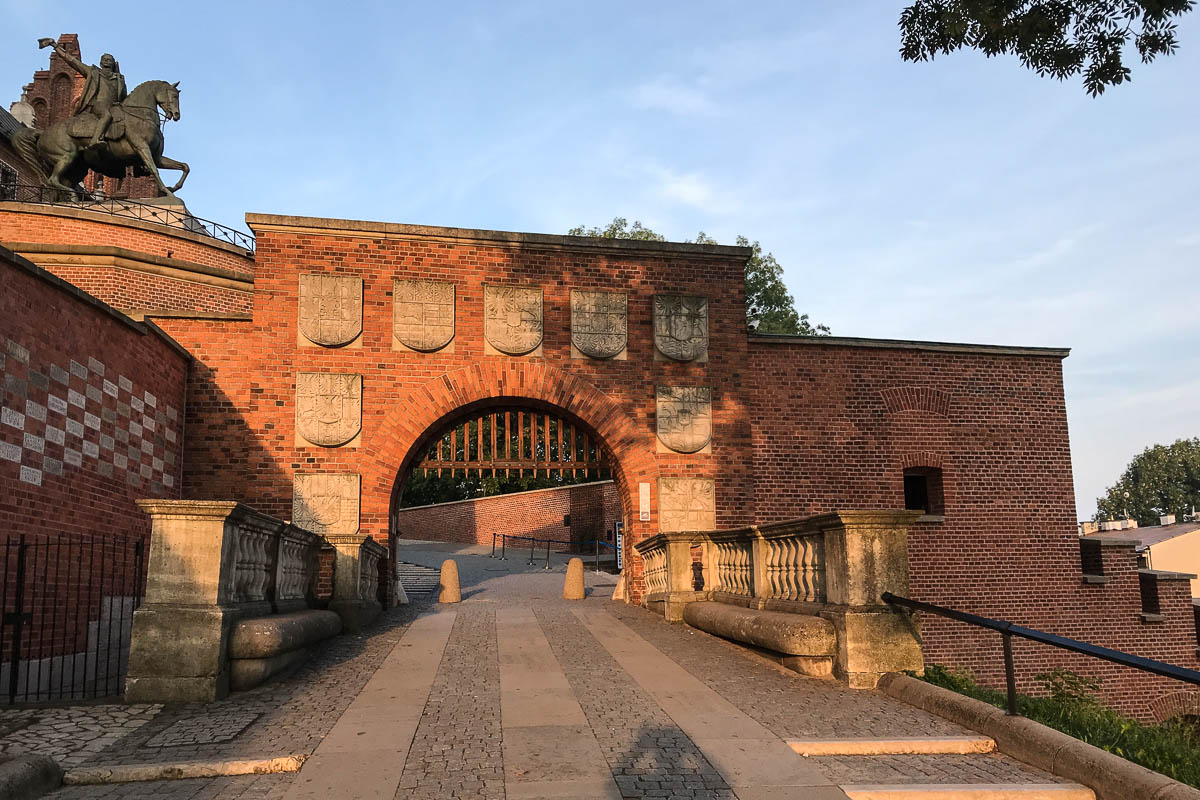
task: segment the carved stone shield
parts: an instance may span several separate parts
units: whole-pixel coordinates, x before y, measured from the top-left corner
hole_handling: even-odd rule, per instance
[[[360,476],[352,473],[299,473],[294,476],[293,525],[324,536],[334,534],[355,534],[359,529],[360,491]]]
[[[395,280],[394,285],[394,302],[393,333],[397,340],[411,349],[422,351],[435,351],[447,345],[453,338],[455,330],[455,287],[453,283],[425,280]]]
[[[659,531],[710,531],[715,529],[715,482],[711,479],[677,478],[659,478]]]
[[[708,301],[706,297],[677,295],[654,295],[654,341],[657,348],[662,354],[676,361],[692,361],[707,355],[708,339]]]
[[[542,291],[538,288],[484,285],[485,314],[484,332],[487,342],[500,352],[510,355],[523,355],[536,349],[542,343],[543,327]]]
[[[298,373],[297,380],[296,421],[297,432],[306,440],[316,445],[332,447],[345,444],[357,436],[361,428],[362,392],[362,376],[355,374]]]
[[[707,387],[667,387],[659,386],[656,395],[656,421],[658,438],[671,450],[682,453],[695,453],[705,448],[711,440],[712,429],[711,390]]]
[[[627,340],[627,295],[620,293],[571,290],[571,330],[572,342],[577,349],[586,355],[596,358],[610,358],[619,354],[625,349]]]
[[[362,331],[362,279],[358,277],[317,274],[301,274],[299,278],[299,327],[302,334],[313,343],[325,346],[344,345],[354,340]]]

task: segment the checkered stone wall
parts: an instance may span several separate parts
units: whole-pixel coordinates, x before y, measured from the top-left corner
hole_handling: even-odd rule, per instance
[[[180,497],[183,389],[188,357],[159,332],[123,317],[84,293],[0,249],[0,403],[0,537],[21,534],[83,533],[125,535],[148,532],[148,521],[133,502],[139,497]]]

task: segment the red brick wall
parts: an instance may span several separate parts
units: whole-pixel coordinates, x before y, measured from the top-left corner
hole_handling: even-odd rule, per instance
[[[397,532],[400,538],[491,546],[496,535],[496,547],[500,546],[499,535],[525,536],[565,543],[606,537],[606,533],[621,516],[620,502],[614,482],[600,483],[531,491],[404,509],[396,514]],[[568,515],[571,523],[569,527],[562,524]]]
[[[42,541],[60,538],[110,540],[149,535],[149,520],[134,504],[135,498],[179,498],[182,475],[183,402],[188,359],[159,335],[110,311],[29,264],[0,250],[0,397],[0,541],[12,541],[21,535]],[[128,593],[132,586],[133,565],[123,560],[133,549],[102,553],[73,572],[53,566],[39,589],[88,587],[80,601],[89,611],[80,622],[63,612],[60,623],[67,639],[83,635],[75,626],[98,616],[101,593]]]
[[[244,251],[218,240],[157,224],[134,220],[121,216],[72,208],[20,203],[0,203],[0,243],[7,247],[12,243],[24,242],[54,244],[101,245],[120,247],[151,255],[182,260],[205,266],[225,269],[249,277],[254,275],[254,261]]]
[[[250,314],[253,303],[253,293],[232,290],[174,278],[112,267],[79,267],[46,264],[48,270],[119,309],[142,312],[153,311],[191,311],[203,313],[234,314]]]
[[[746,374],[752,383],[753,468],[757,522],[770,522],[847,508],[903,508],[903,469],[910,466],[940,466],[944,482],[945,521],[916,523],[908,538],[912,597],[1018,623],[1193,668],[1200,667],[1186,581],[1164,584],[1163,601],[1167,622],[1142,623],[1134,555],[1105,548],[1107,586],[1082,585],[1061,364],[1059,358],[837,345],[791,344],[753,340]],[[1035,687],[1034,675],[1060,664],[1104,679],[1104,695],[1124,710],[1147,717],[1148,698],[1183,686],[1020,640],[1015,649],[1023,689]],[[1003,685],[1003,669],[999,636],[934,616],[923,621],[927,661],[971,670],[986,683]]]
[[[253,325],[164,319],[157,321],[197,358],[189,389],[186,494],[196,498],[238,498],[268,513],[290,518],[293,474],[299,471],[348,471],[362,474],[361,530],[383,541],[387,538],[390,503],[396,479],[421,436],[470,403],[534,401],[558,407],[596,431],[615,457],[615,479],[627,517],[636,506],[639,482],[655,484],[659,476],[712,477],[717,482],[717,522],[724,528],[752,521],[753,485],[749,471],[749,427],[742,381],[747,351],[743,289],[744,256],[734,250],[626,253],[618,249],[523,242],[514,244],[451,238],[338,235],[321,230],[286,231],[258,225]],[[301,370],[363,374],[362,439],[357,447],[321,448],[295,444],[295,374]],[[298,275],[309,270],[364,278],[364,332],[360,346],[329,350],[297,344]],[[392,350],[392,280],[406,277],[436,278],[456,283],[456,335],[452,346],[431,355]],[[482,287],[484,282],[541,286],[544,291],[545,333],[542,354],[517,358],[484,354]],[[569,338],[569,292],[571,288],[620,290],[629,293],[629,359],[598,361],[571,358]],[[712,454],[679,455],[654,451],[655,385],[711,385],[714,399],[714,446]],[[654,292],[701,294],[710,298],[711,361],[685,364],[653,360],[651,310]],[[631,541],[657,532],[657,488],[649,522],[630,521]],[[640,587],[640,565],[633,565],[634,587]]]

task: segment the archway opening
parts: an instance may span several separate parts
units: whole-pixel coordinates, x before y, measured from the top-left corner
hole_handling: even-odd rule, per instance
[[[463,405],[430,425],[411,447],[397,473],[391,496],[390,524],[392,541],[418,540],[480,547],[513,546],[555,552],[602,553],[604,565],[615,569],[618,532],[624,524],[626,500],[619,465],[610,448],[586,421],[560,407],[530,398],[498,397]]]

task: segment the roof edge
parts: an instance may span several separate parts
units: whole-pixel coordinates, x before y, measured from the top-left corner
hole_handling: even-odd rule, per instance
[[[583,251],[602,251],[629,254],[633,253],[695,255],[741,260],[748,259],[752,253],[752,248],[730,245],[718,245],[653,241],[461,228],[372,221],[251,213],[245,215],[246,223],[256,235],[261,231],[296,232],[369,238],[397,238],[452,242],[475,242],[514,247],[522,246]]]
[[[939,352],[1042,357],[1063,359],[1069,356],[1071,348],[1036,347],[910,340],[869,338],[861,337],[807,336],[763,334],[752,333],[748,338],[751,343],[770,344],[786,344],[916,350]]]

